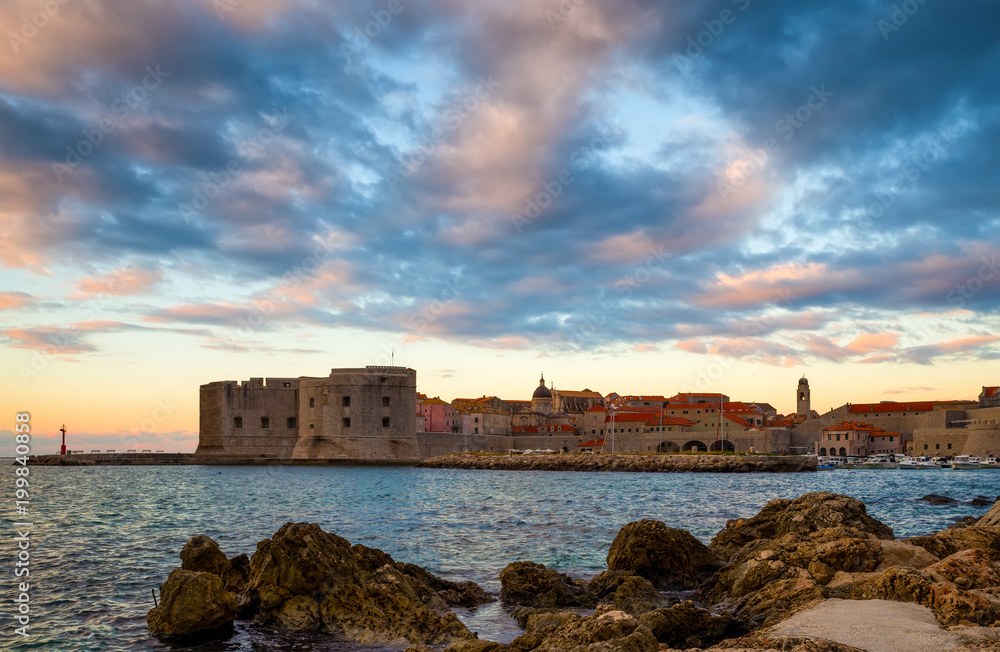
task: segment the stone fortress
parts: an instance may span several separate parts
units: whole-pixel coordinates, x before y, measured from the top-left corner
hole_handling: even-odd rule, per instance
[[[781,417],[768,403],[732,401],[723,394],[681,393],[673,397],[604,395],[591,390],[558,390],[541,379],[530,400],[502,400],[495,396],[446,402],[417,393],[416,370],[393,366],[372,366],[354,369],[333,369],[328,377],[275,378],[212,382],[200,387],[200,436],[196,456],[248,460],[328,460],[406,462],[463,451],[502,453],[514,449],[552,450],[563,453],[638,453],[710,451],[813,453],[825,432],[844,422],[863,423],[900,435],[900,453],[919,455],[1000,455],[1000,387],[984,387],[978,401],[936,401],[847,404],[821,415],[812,409],[809,382],[803,377],[796,382],[796,413]]]

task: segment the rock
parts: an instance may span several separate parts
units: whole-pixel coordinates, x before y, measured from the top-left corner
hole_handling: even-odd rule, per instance
[[[281,604],[276,610],[274,616],[275,624],[280,628],[295,631],[315,631],[320,629],[323,624],[319,604],[311,596],[293,596]]]
[[[181,563],[181,569],[197,572],[207,572],[221,576],[228,567],[228,560],[215,541],[206,535],[196,535],[188,540],[180,553]]]
[[[724,602],[719,608],[732,605],[733,616],[749,629],[771,626],[798,612],[811,606],[827,597],[824,588],[811,579],[799,577],[779,580],[767,584],[762,588],[737,600]]]
[[[994,503],[992,508],[982,517],[979,520],[976,525],[979,527],[1000,527],[1000,496],[998,496],[997,502]]]
[[[982,520],[971,526],[959,524],[929,535],[907,539],[909,543],[923,547],[932,554],[942,559],[962,550],[977,548],[984,550],[994,561],[1000,561],[1000,527],[981,526]],[[983,519],[990,515],[992,509]]]
[[[235,596],[224,589],[222,578],[215,574],[175,568],[160,589],[159,605],[147,613],[147,624],[150,634],[157,637],[180,638],[202,638],[227,637],[231,634],[236,615],[237,602]]]
[[[504,603],[540,607],[587,607],[596,605],[596,598],[588,592],[583,584],[540,564],[528,561],[520,561],[509,564],[500,574],[501,586],[500,598]]]
[[[852,585],[846,585],[837,591],[843,591],[838,597],[867,600],[874,599],[917,603],[931,608],[939,622],[945,625],[987,625],[1000,624],[1000,600],[962,590],[950,583],[935,581],[932,576],[923,571],[894,567]]]
[[[607,556],[608,569],[613,571],[617,570],[626,571],[649,580],[657,589],[691,589],[697,586],[722,565],[720,557],[685,530],[670,528],[660,521],[646,519],[626,524],[614,539]]]
[[[446,652],[500,652],[504,647],[500,644],[492,641],[476,639],[468,639],[455,642],[446,648]]]
[[[539,652],[567,652],[571,650],[588,650],[606,652],[618,651],[625,652],[659,652],[658,643],[648,628],[643,626],[633,617],[621,611],[600,609],[592,615],[571,621],[557,628],[536,631],[516,639],[507,649],[511,651],[520,652],[533,649]]]
[[[249,574],[239,601],[241,617],[253,618],[264,624],[295,631],[323,631],[342,634],[356,642],[376,644],[405,640],[412,644],[439,645],[472,638],[472,634],[450,611],[450,604],[474,604],[486,595],[478,586],[448,582],[414,565],[397,563],[384,552],[363,546],[352,546],[343,538],[324,532],[317,524],[287,523],[271,538],[260,542],[249,564]]]
[[[525,627],[528,632],[537,631],[555,627],[556,628],[560,627],[570,622],[580,619],[581,615],[568,611],[559,611],[557,612],[552,612],[534,613],[528,616],[526,622]]]
[[[645,579],[634,575],[629,575],[619,584],[612,597],[613,604],[615,608],[637,617],[643,613],[667,605],[667,599],[659,592],[655,588],[652,583]]]
[[[241,554],[232,558],[228,563],[226,568],[222,574],[223,581],[226,589],[234,593],[239,594],[243,591],[249,578],[250,561],[246,554]]]
[[[875,570],[880,571],[893,566],[898,566],[922,569],[940,560],[924,548],[913,544],[907,541],[893,540],[881,540],[881,546],[883,559],[881,563]]]
[[[702,648],[708,647],[724,639],[743,635],[748,631],[738,622],[727,614],[717,614],[698,607],[691,601],[686,601],[667,608],[661,608],[643,613],[639,620],[640,625],[647,627],[660,643],[672,647],[684,649],[695,647]]]
[[[995,501],[985,496],[980,495],[972,499],[969,503],[973,506],[989,506],[993,505]]]
[[[777,538],[786,534],[807,535],[823,529],[842,527],[873,535],[879,539],[894,539],[892,528],[869,516],[864,503],[852,497],[826,492],[813,492],[799,497],[792,501],[783,499],[772,500],[754,517],[728,521],[725,529],[712,539],[711,546],[724,555],[730,555],[752,541]]]
[[[788,651],[793,652],[871,652],[866,648],[858,648],[845,644],[809,636],[796,636],[776,635],[769,632],[761,632],[733,641],[727,641],[704,652],[713,652],[717,650],[731,650],[735,652],[743,652],[757,650],[768,652]]]
[[[932,505],[949,505],[959,503],[956,499],[941,495],[933,494],[928,494],[917,500],[927,502]]]
[[[957,552],[926,568],[925,573],[936,579],[949,581],[961,589],[983,589],[1000,586],[1000,565],[990,559],[986,553],[979,549],[970,549]]]

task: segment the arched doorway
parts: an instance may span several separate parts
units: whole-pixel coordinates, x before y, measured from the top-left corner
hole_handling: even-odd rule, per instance
[[[843,457],[844,456],[846,456],[846,449],[843,447],[841,447],[839,451],[839,455]]]
[[[680,447],[676,443],[672,442],[661,442],[657,448],[657,452],[663,453],[680,452]]]
[[[822,456],[826,456],[827,454],[827,449],[824,447],[820,449],[819,455]]]
[[[721,451],[735,451],[735,447],[733,443],[728,440],[724,440],[720,441],[712,442],[711,450],[716,452]]]
[[[707,452],[708,448],[703,442],[697,441],[689,441],[684,445],[682,450],[686,451]]]

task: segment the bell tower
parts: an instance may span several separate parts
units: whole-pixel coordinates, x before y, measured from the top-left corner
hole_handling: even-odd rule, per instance
[[[797,405],[797,415],[809,418],[811,413],[810,404],[810,390],[808,381],[804,376],[799,379],[796,393]]]

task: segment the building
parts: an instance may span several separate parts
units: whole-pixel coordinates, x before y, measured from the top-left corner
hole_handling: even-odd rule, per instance
[[[823,429],[823,437],[815,444],[815,452],[822,456],[858,457],[879,454],[903,454],[902,432],[888,432],[871,424],[844,420],[833,426]]]
[[[424,416],[425,421],[424,428],[425,432],[455,432],[455,414],[452,405],[444,401],[438,397],[422,399],[417,404],[417,411]]]
[[[982,391],[979,396],[979,407],[981,408],[1000,407],[1000,386],[983,386]]]
[[[362,369],[333,369],[328,377],[272,378],[252,378],[246,382],[219,381],[200,386],[200,425],[198,455],[261,459],[415,460],[419,458],[417,442],[416,373],[413,369],[389,366],[370,366]]]
[[[798,382],[796,393],[797,409],[795,415],[809,419],[811,415],[811,400],[809,384],[804,375]]]

